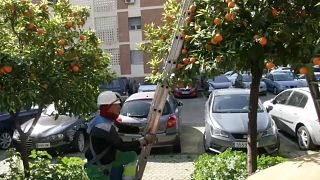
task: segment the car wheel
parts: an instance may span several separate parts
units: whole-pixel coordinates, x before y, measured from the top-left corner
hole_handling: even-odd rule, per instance
[[[204,132],[203,137],[203,141],[204,151],[208,153],[211,152],[206,142],[206,137],[205,136],[206,132]]]
[[[178,136],[177,139],[173,147],[173,152],[176,153],[181,153],[181,144],[180,139]]]
[[[81,131],[77,131],[74,136],[73,143],[73,149],[78,152],[83,152],[85,148],[85,140],[84,133]]]
[[[273,94],[277,95],[278,94],[277,89],[275,86],[273,89]]]
[[[300,126],[296,133],[298,140],[298,145],[301,150],[311,150],[315,148],[315,147],[314,143],[313,143],[309,132],[305,126],[301,126],[301,128]]]
[[[11,146],[12,142],[12,137],[11,133],[7,131],[4,131],[0,133],[0,149],[2,149],[6,150]]]

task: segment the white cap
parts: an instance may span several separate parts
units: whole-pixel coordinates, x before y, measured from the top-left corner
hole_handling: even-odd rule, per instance
[[[116,92],[109,91],[105,91],[100,93],[97,99],[97,104],[98,106],[103,105],[118,104],[122,103],[120,101],[120,96],[115,93]]]

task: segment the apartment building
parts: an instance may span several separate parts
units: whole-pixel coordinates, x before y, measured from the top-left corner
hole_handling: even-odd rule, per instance
[[[146,63],[150,60],[150,56],[137,49],[139,43],[146,41],[143,33],[144,25],[152,22],[156,25],[161,25],[162,23],[161,19],[163,11],[165,0],[69,0],[70,3],[74,5],[82,5],[86,6],[91,10],[90,17],[83,28],[89,29],[93,29],[96,31],[96,35],[102,40],[102,49],[111,54],[112,58],[112,69],[120,76],[130,77],[131,78],[144,77],[151,72],[149,65]],[[33,0],[34,3],[38,3],[42,0]],[[56,2],[59,0],[50,0]]]

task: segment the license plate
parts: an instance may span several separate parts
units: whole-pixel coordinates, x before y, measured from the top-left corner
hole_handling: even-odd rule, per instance
[[[182,91],[182,94],[189,94],[189,92],[187,91]]]
[[[235,142],[234,145],[234,147],[239,148],[246,148],[247,146],[247,142]]]
[[[36,146],[38,148],[50,148],[50,143],[37,143]]]

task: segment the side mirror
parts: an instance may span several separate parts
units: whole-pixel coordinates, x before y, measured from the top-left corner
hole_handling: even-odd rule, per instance
[[[177,102],[177,106],[183,106],[183,103],[179,101]]]
[[[267,112],[270,112],[273,108],[273,106],[269,106],[266,108]]]

